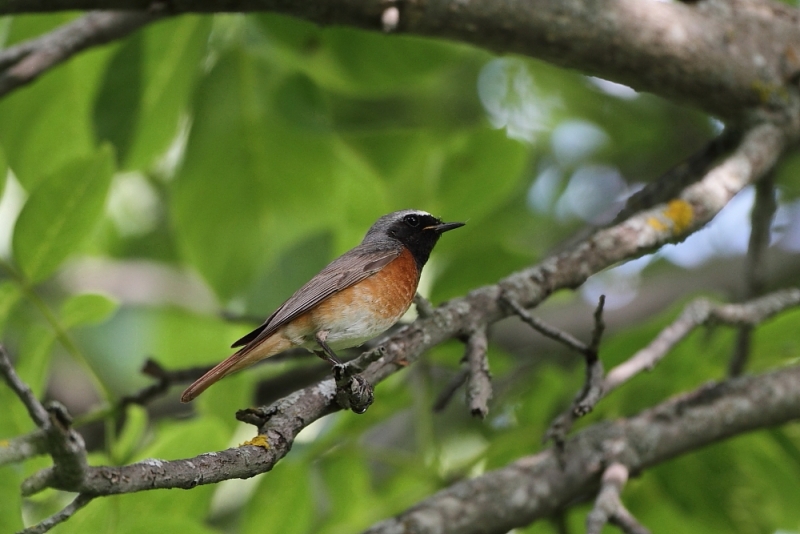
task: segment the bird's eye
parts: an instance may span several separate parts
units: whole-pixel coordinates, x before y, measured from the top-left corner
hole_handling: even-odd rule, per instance
[[[415,228],[419,226],[420,222],[419,216],[411,214],[413,215],[408,215],[403,218],[404,222],[411,227]]]

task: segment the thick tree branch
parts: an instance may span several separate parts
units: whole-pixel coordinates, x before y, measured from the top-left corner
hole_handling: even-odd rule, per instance
[[[625,83],[632,87],[697,105],[720,117],[741,117],[744,110],[763,106],[779,109],[796,108],[799,98],[792,82],[800,72],[800,23],[797,9],[769,0],[759,2],[708,0],[696,4],[649,2],[637,0],[541,0],[534,3],[523,0],[455,2],[449,0],[397,1],[398,19],[393,31],[454,39],[504,53],[518,53],[543,59],[552,63]],[[293,15],[323,25],[348,25],[382,32],[386,3],[369,0],[340,0],[329,2],[286,2],[282,0],[203,0],[192,2],[168,2],[170,12],[271,11]],[[90,9],[147,10],[152,0],[9,0],[0,5],[0,14]]]
[[[504,533],[542,518],[550,517],[566,504],[597,493],[606,466],[618,463],[634,474],[687,452],[739,434],[786,423],[800,418],[800,366],[792,366],[754,377],[738,378],[701,388],[691,393],[674,398],[630,418],[593,425],[567,441],[563,456],[551,449],[519,460],[508,466],[456,484],[419,503],[396,517],[382,522],[366,531],[370,534],[399,534],[409,532],[435,532],[451,534]]]
[[[734,128],[726,127],[722,134],[715,138],[701,149],[667,171],[657,179],[648,183],[640,190],[629,197],[624,206],[608,226],[618,224],[638,212],[652,207],[657,204],[665,202],[679,195],[682,190],[706,174],[711,167],[722,157],[734,149],[741,141],[742,132]]]
[[[0,97],[22,86],[32,82],[43,73],[88,48],[104,44],[124,37],[145,25],[163,17],[163,8],[146,6],[145,12],[93,12],[40,37],[23,42],[0,52]]]

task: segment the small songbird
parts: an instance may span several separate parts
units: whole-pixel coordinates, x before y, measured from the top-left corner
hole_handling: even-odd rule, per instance
[[[185,390],[181,397],[181,402],[189,402],[223,377],[291,348],[302,347],[312,351],[332,364],[342,364],[334,351],[357,346],[387,330],[405,313],[412,303],[423,267],[442,233],[463,226],[461,222],[446,223],[426,212],[418,210],[402,210],[385,215],[374,223],[360,244],[333,261],[296,292],[257,328],[237,341],[231,347],[243,347],[209,371]]]

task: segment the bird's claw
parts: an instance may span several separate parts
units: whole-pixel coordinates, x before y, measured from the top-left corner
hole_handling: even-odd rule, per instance
[[[347,365],[343,364],[335,364],[333,367],[333,373],[336,384],[336,401],[342,409],[348,409],[358,414],[363,414],[373,402],[374,398],[372,385],[360,374],[354,374],[354,370]]]

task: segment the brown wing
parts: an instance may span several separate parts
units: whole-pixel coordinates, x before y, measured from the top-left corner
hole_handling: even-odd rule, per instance
[[[315,306],[332,295],[357,283],[378,272],[402,253],[402,245],[387,245],[386,249],[374,250],[375,243],[366,246],[362,244],[349,251],[332,262],[297,291],[285,302],[260,326],[235,342],[231,347],[237,347],[250,344],[254,345],[271,335],[287,323],[310,310]]]

